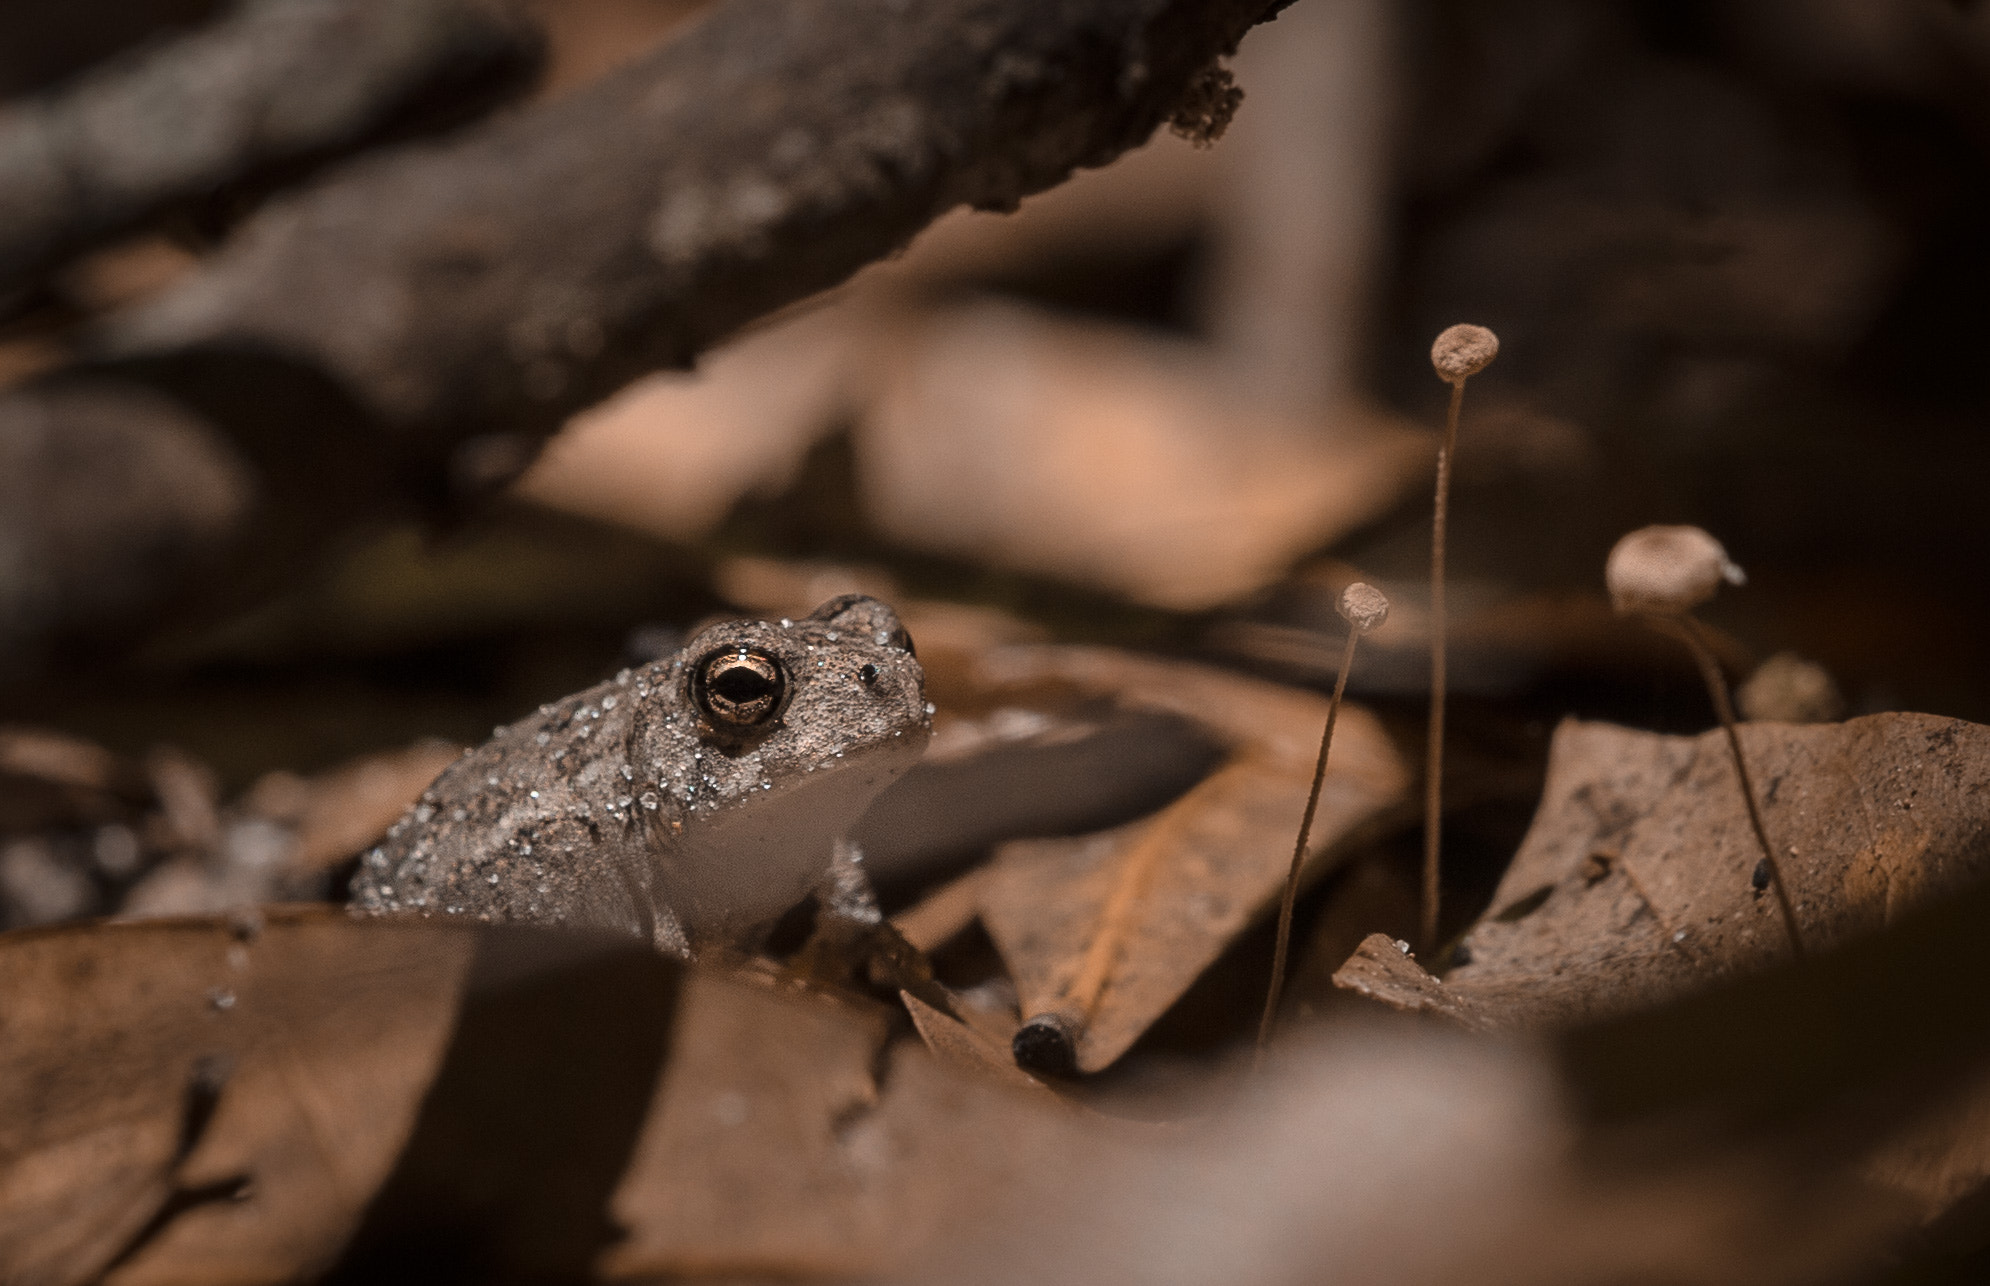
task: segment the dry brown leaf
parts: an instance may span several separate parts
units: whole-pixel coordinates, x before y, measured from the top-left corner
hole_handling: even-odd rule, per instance
[[[992,1076],[1009,1084],[1040,1089],[1042,1084],[1015,1065],[1008,1043],[955,1019],[908,992],[901,992],[900,997],[927,1047],[942,1062]]]
[[[915,950],[929,954],[951,941],[970,926],[979,915],[982,890],[987,868],[978,867],[934,890],[914,905],[891,917],[892,924]]]
[[[298,792],[280,805],[271,798],[264,806],[284,809],[289,815],[275,818],[295,824],[295,843],[287,864],[295,872],[317,872],[372,845],[407,810],[430,782],[462,753],[461,746],[427,738],[403,749],[364,756],[297,784]],[[272,797],[278,794],[277,784],[265,777],[244,803],[254,811],[258,795]]]
[[[1428,472],[1433,455],[1429,439],[1371,410],[1346,410],[1332,417],[1299,416],[1250,404],[1212,347],[1104,325],[1072,323],[1010,304],[984,304],[931,318],[902,342],[882,348],[881,389],[856,437],[859,474],[868,511],[882,530],[903,543],[1093,586],[1167,608],[1197,611],[1235,598],[1268,582],[1299,556],[1379,516]]]
[[[1042,1100],[942,1065],[912,1041],[891,1042],[891,1011],[712,975],[688,975],[640,946],[537,931],[353,919],[320,908],[272,910],[266,918],[83,925],[0,937],[0,1281],[28,1286],[92,1282],[123,1253],[118,1285],[195,1281],[280,1282],[323,1273],[354,1282],[410,1252],[478,1254],[512,1274],[573,1277],[610,1242],[609,1274],[880,1272],[902,1263],[994,1192],[1087,1140],[1095,1129]]]
[[[709,534],[741,498],[751,493],[778,494],[789,485],[811,443],[831,429],[847,398],[854,345],[874,320],[846,306],[806,311],[748,333],[703,358],[696,372],[649,375],[569,423],[516,485],[521,495],[552,507],[622,524],[674,540],[690,541]]]
[[[1570,720],[1556,732],[1541,806],[1486,915],[1462,940],[1469,959],[1448,974],[1444,989],[1474,999],[1511,1024],[1558,1024],[1646,1006],[1721,976],[1754,971],[1785,957],[1789,945],[1772,895],[1754,877],[1762,855],[1747,821],[1732,759],[1719,729],[1686,738]],[[1740,731],[1771,840],[1778,846],[1806,942],[1822,948],[1879,929],[1907,910],[1990,872],[1990,853],[1980,841],[1990,826],[1990,728],[1926,714],[1880,714],[1834,725],[1745,724]]]
[[[137,805],[150,799],[151,789],[140,769],[93,742],[50,730],[22,727],[0,727],[0,829],[19,833],[56,825],[86,824],[128,815]]]
[[[169,1280],[275,1280],[330,1258],[393,1163],[450,1033],[450,1022],[475,944],[470,935],[397,926],[362,933],[340,913],[274,913],[262,928],[216,920],[84,926],[16,933],[0,940],[0,1278],[20,1285],[92,1281],[174,1196],[248,1175],[255,1188],[248,1201],[209,1201],[185,1210],[119,1278],[122,1283]],[[206,1129],[194,1130],[192,1105],[205,1096],[213,1110]],[[189,1133],[197,1136],[182,1162],[175,1157]]]
[[[608,1277],[651,1279],[664,1275],[867,1276],[897,1268],[934,1245],[989,1200],[1076,1150],[1097,1145],[1102,1122],[1075,1122],[1047,1094],[1025,1093],[937,1060],[914,1041],[886,1045],[883,1011],[854,1010],[821,997],[794,999],[737,985],[691,987],[668,1076],[613,1206],[629,1233],[603,1263]]]
[[[1431,1015],[1447,1018],[1469,1031],[1491,1031],[1499,1024],[1468,995],[1449,989],[1417,963],[1404,942],[1379,934],[1368,935],[1332,978],[1335,986],[1404,1013]]]
[[[1281,887],[1310,785],[1327,703],[1324,697],[1203,668],[1096,648],[1019,648],[989,652],[974,667],[983,691],[1056,689],[1193,721],[1227,749],[1227,757],[1212,774],[1150,819],[1089,836],[1013,842],[1000,848],[981,892],[981,916],[1015,980],[1025,1017],[1063,1010],[1077,1019],[1076,1066],[1089,1073],[1112,1063],[1177,999],[1238,933],[1269,908]],[[1312,842],[1309,876],[1319,875],[1333,846],[1406,804],[1409,772],[1372,714],[1348,705],[1341,715]]]

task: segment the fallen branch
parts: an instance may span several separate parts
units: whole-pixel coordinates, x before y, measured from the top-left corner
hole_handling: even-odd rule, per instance
[[[567,417],[649,370],[680,364],[753,319],[840,282],[958,205],[1000,210],[1144,142],[1276,0],[733,0],[665,48],[586,90],[479,127],[449,142],[403,148],[267,208],[192,280],[108,324],[95,341],[106,374],[134,380],[169,395],[245,455],[264,495],[259,514],[280,515],[307,546],[371,506],[475,491],[510,478]],[[0,406],[0,437],[60,411],[25,412],[31,389]],[[270,550],[247,529],[236,543]]]
[[[171,41],[124,54],[55,91],[0,108],[0,282],[14,284],[74,253],[172,212],[194,212],[216,221],[243,204],[250,193],[294,180],[312,166],[361,146],[464,119],[525,87],[540,61],[537,31],[503,0],[252,0],[231,16]]]

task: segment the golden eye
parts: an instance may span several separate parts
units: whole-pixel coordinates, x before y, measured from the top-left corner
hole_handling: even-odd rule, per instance
[[[776,720],[785,706],[790,685],[783,665],[767,652],[736,644],[709,653],[692,668],[689,693],[698,711],[720,729],[742,730],[764,726]]]

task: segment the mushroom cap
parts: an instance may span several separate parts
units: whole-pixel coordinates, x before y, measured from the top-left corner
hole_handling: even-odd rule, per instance
[[[1450,383],[1459,384],[1486,368],[1498,354],[1499,342],[1495,334],[1485,327],[1471,324],[1458,324],[1446,328],[1434,341],[1431,352],[1431,361],[1440,378]]]
[[[1699,527],[1679,525],[1653,525],[1628,533],[1617,542],[1606,560],[1605,579],[1617,612],[1679,615],[1712,598],[1722,581],[1738,585],[1745,583],[1745,575],[1715,538]]]
[[[1336,604],[1336,610],[1357,634],[1366,634],[1378,627],[1386,620],[1390,605],[1385,595],[1374,587],[1362,582],[1353,582],[1343,590]]]
[[[1780,652],[1766,659],[1736,691],[1735,700],[1748,720],[1799,723],[1833,722],[1844,716],[1845,702],[1833,678],[1823,666],[1789,652]]]

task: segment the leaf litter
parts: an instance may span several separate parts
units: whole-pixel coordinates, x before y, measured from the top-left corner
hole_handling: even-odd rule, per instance
[[[1455,946],[1441,994],[1513,1026],[1557,1026],[1653,1005],[1721,978],[1759,971],[1786,958],[1789,946],[1766,882],[1722,730],[1678,737],[1568,719],[1555,733],[1541,807],[1484,916]],[[1738,730],[1760,793],[1766,829],[1782,850],[1805,939],[1825,948],[1876,932],[1906,912],[1990,875],[1990,728],[1926,714],[1879,714],[1839,724],[1745,724]],[[1405,1009],[1428,1010],[1434,1002],[1426,983],[1404,980],[1396,963],[1365,950],[1336,979],[1344,986]]]
[[[1272,908],[1283,884],[1293,833],[1309,792],[1326,698],[1198,666],[1100,649],[1042,647],[990,651],[980,659],[975,678],[985,690],[1055,690],[1194,720],[1228,752],[1208,776],[1151,817],[1088,835],[1014,841],[1000,846],[975,891],[980,914],[1016,985],[1023,1018],[1054,1012],[1072,1015],[1075,1069],[1093,1073],[1113,1063],[1175,1002],[1241,931]],[[1337,846],[1385,822],[1406,804],[1410,774],[1377,720],[1366,709],[1344,707],[1306,868],[1309,879],[1324,872]]]
[[[370,1280],[457,1250],[495,1275],[859,1274],[902,1262],[996,1192],[1099,1133],[1053,1100],[950,1067],[903,1039],[889,1009],[762,979],[689,974],[639,945],[529,929],[354,921],[331,909],[291,908],[248,917],[64,926],[0,938],[0,993],[8,997],[0,1055],[0,1264],[23,1286],[91,1282],[117,1264],[119,1283],[190,1281]],[[435,1243],[453,1228],[467,1243]]]

